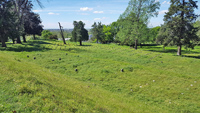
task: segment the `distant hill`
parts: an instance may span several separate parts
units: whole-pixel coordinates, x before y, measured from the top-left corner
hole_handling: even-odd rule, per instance
[[[46,29],[44,30],[48,30],[52,32],[56,31],[60,31],[60,29]],[[64,29],[64,31],[68,32],[72,32],[74,30],[72,29]]]

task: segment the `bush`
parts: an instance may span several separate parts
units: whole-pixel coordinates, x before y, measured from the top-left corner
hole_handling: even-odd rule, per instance
[[[53,34],[48,30],[43,30],[42,33],[42,38],[47,39]]]
[[[58,36],[56,35],[52,35],[47,38],[51,39],[55,39],[58,40]]]

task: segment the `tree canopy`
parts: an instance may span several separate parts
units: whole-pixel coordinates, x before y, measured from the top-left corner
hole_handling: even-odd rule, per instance
[[[177,45],[178,47],[177,55],[181,55],[181,51],[182,45],[185,45],[187,47],[194,48],[194,43],[191,43],[198,40],[196,33],[198,29],[193,26],[193,24],[197,18],[199,16],[194,13],[194,9],[198,8],[197,3],[197,1],[191,0],[171,0],[171,4],[169,10],[164,17],[165,24],[167,31],[167,37],[164,38],[166,44]]]
[[[76,41],[80,42],[80,45],[82,45],[82,41],[88,40],[89,37],[88,32],[84,27],[86,25],[81,21],[78,22],[76,21],[73,22],[74,28],[72,32],[72,36],[71,41],[73,41],[78,42]]]
[[[121,39],[122,43],[127,42],[127,41],[133,43],[134,40],[135,42],[135,49],[137,49],[137,46],[138,40],[143,40],[141,39],[145,36],[142,36],[144,33],[147,27],[148,22],[150,18],[158,15],[158,10],[160,6],[160,4],[159,2],[155,2],[155,0],[130,0],[128,6],[122,15],[121,14],[119,18],[120,24],[120,30],[121,30],[118,35]]]

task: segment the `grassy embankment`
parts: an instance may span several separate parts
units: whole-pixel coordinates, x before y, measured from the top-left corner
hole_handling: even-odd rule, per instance
[[[8,48],[0,48],[0,92],[0,112],[10,112],[14,111],[19,112],[37,112],[41,111],[46,112],[163,112],[200,112],[200,101],[199,90],[200,84],[199,67],[200,63],[199,59],[199,46],[194,50],[189,51],[183,50],[183,56],[176,56],[175,54],[176,48],[166,48],[164,53],[161,46],[150,46],[137,50],[137,51],[126,46],[120,46],[113,44],[107,45],[84,43],[85,46],[77,46],[76,43],[69,43],[63,46],[60,42],[40,41],[35,41],[22,45],[8,45]],[[76,73],[75,69],[79,69]],[[124,68],[124,72],[120,71]]]

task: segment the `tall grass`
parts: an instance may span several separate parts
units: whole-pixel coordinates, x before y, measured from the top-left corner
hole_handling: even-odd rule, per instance
[[[131,49],[126,46],[120,46],[113,44],[104,45],[91,43],[82,43],[86,46],[79,46],[75,43],[67,42],[67,45],[63,45],[61,42],[45,41],[39,40],[41,41],[33,41],[23,45],[10,45],[5,49],[1,49],[0,54],[0,77],[2,81],[0,83],[2,92],[0,93],[1,99],[0,111],[3,112],[13,111],[14,110],[18,112],[37,112],[41,111],[46,112],[200,112],[199,93],[200,79],[198,66],[200,62],[198,58],[199,53],[199,49],[191,50],[184,50],[184,56],[175,56],[175,52],[176,48],[172,47],[166,48],[164,52],[161,46],[156,46],[144,47],[138,50]],[[122,68],[125,72],[120,72]]]

